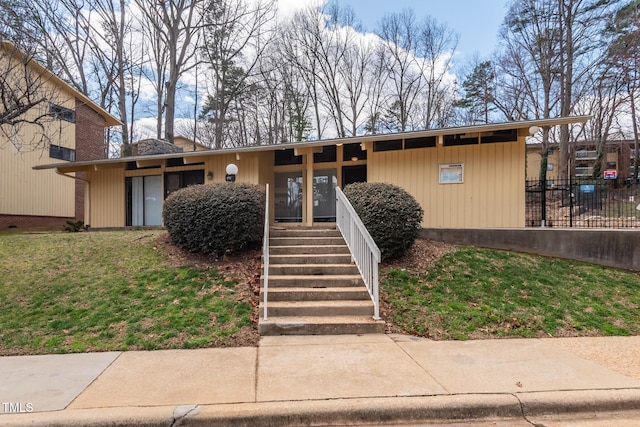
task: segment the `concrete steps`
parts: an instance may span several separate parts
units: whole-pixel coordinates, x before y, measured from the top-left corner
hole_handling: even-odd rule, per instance
[[[302,254],[298,253],[296,254],[270,254],[270,262],[272,265],[277,264],[321,264],[351,264],[351,254],[332,254],[328,253],[320,254]]]
[[[365,334],[384,333],[384,322],[375,320],[370,316],[289,316],[281,317],[269,317],[267,321],[262,321],[260,325],[261,329],[261,335],[326,335]]]
[[[352,263],[349,251],[339,232],[335,229],[321,229],[317,228],[305,229],[281,229],[271,228],[270,233],[270,258],[268,302],[268,320],[263,319],[263,306],[264,288],[261,289],[259,330],[262,335],[296,335],[384,333],[384,322],[373,320],[374,306],[357,269]]]

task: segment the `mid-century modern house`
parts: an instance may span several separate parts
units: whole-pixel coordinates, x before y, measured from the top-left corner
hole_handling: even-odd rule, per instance
[[[525,138],[541,127],[588,121],[588,116],[503,123],[294,143],[289,144],[189,152],[43,165],[35,166],[43,172],[53,169],[61,173],[85,173],[91,196],[87,200],[88,222],[93,228],[160,225],[163,200],[173,191],[189,185],[225,181],[227,165],[237,165],[236,180],[270,187],[270,217],[274,223],[310,225],[335,221],[335,187],[362,181],[391,183],[403,188],[414,196],[425,210],[423,227],[470,228],[525,227]]]
[[[34,60],[26,56],[9,42],[0,42],[0,66],[5,78],[17,88],[24,86],[26,76],[33,86],[33,98],[45,98],[25,114],[32,117],[42,117],[39,121],[44,127],[33,124],[10,128],[7,124],[4,132],[0,132],[0,229],[11,227],[63,226],[67,220],[84,220],[85,184],[75,173],[63,177],[60,170],[52,169],[34,172],[33,167],[48,164],[57,160],[61,161],[60,166],[106,158],[104,127],[120,125],[119,121],[87,97],[77,91]]]

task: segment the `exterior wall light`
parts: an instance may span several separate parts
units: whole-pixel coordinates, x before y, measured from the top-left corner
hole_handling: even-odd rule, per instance
[[[534,126],[536,125],[529,127],[529,131],[530,135],[534,135],[541,131],[541,128],[538,126]]]
[[[231,163],[226,166],[226,175],[225,180],[228,182],[235,182],[236,178],[236,174],[238,173],[238,168],[235,164]]]
[[[213,180],[214,175],[212,171],[209,171],[207,174],[207,180]]]

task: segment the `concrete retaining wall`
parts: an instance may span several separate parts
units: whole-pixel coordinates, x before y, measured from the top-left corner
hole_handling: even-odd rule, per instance
[[[577,260],[636,271],[640,271],[640,230],[615,230],[559,229],[547,228],[545,229],[422,229],[420,237],[433,240],[488,248],[510,250],[561,258]]]

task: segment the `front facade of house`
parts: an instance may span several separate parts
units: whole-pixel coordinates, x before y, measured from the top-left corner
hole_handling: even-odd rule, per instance
[[[188,185],[225,181],[227,164],[235,164],[238,168],[236,180],[270,187],[270,217],[273,223],[310,225],[335,222],[335,188],[361,181],[392,183],[403,188],[415,197],[425,211],[423,227],[468,228],[523,227],[525,222],[525,139],[533,126],[553,126],[565,123],[584,122],[588,117],[569,118],[519,122],[358,137],[270,146],[134,157],[61,165],[46,165],[35,169],[55,169],[63,173],[84,172],[90,189],[89,222],[93,227],[153,226],[162,224],[161,214],[163,201],[171,192]]]
[[[29,60],[26,68],[30,79],[38,82],[38,92],[47,99],[25,114],[35,117],[41,116],[42,129],[36,125],[25,125],[17,129],[8,127],[0,133],[0,229],[11,227],[42,227],[61,226],[69,219],[84,220],[85,208],[85,194],[84,182],[77,179],[75,175],[70,177],[57,174],[55,170],[33,171],[34,167],[60,160],[68,164],[79,161],[88,161],[106,158],[104,143],[104,127],[118,125],[118,121],[83,95],[76,91],[33,60]],[[24,56],[9,43],[1,42],[0,47],[2,70],[25,70],[12,64],[19,64]],[[18,87],[25,75],[18,75],[15,80]]]

